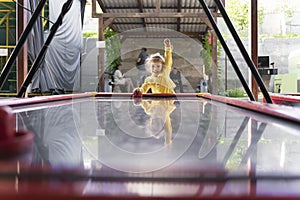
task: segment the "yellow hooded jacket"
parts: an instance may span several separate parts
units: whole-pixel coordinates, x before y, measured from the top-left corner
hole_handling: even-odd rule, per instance
[[[142,93],[145,93],[151,88],[152,93],[156,94],[160,93],[165,94],[175,94],[174,89],[176,86],[174,83],[170,78],[170,74],[172,65],[172,48],[170,47],[165,47],[165,51],[164,55],[165,59],[164,67],[162,73],[160,74],[156,77],[152,76],[152,75],[146,78],[144,83],[143,84],[140,89]]]
[[[154,118],[158,116],[164,119],[164,128],[165,134],[164,136],[165,140],[165,144],[169,144],[172,143],[172,125],[170,115],[176,108],[176,107],[174,104],[174,100],[167,100],[159,101],[153,100],[150,104],[149,102],[144,100],[145,101],[142,101],[141,105],[147,115],[148,115],[152,118]]]

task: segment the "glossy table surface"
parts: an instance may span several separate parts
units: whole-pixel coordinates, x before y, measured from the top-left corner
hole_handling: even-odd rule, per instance
[[[0,168],[0,191],[2,195],[39,196],[46,195],[59,196],[70,195],[82,197],[100,196],[105,197],[128,197],[163,198],[232,197],[300,197],[300,124],[296,121],[292,121],[237,107],[200,97],[186,95],[177,97],[132,99],[129,95],[108,97],[99,95],[75,98],[29,104],[18,104],[10,106],[16,118],[15,130],[29,130],[34,136],[33,145],[17,156],[2,158]],[[273,105],[278,110],[288,111],[290,107]],[[291,113],[300,113],[297,107]]]

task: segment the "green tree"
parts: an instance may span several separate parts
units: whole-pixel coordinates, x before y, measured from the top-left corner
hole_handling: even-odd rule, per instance
[[[104,36],[106,45],[105,52],[105,57],[106,63],[105,61],[106,68],[105,72],[112,72],[116,69],[117,65],[121,63],[121,58],[120,51],[121,45],[120,40],[118,36],[118,33],[114,31],[110,28],[109,27],[104,30]]]
[[[296,6],[294,5],[290,2],[282,2],[282,4],[280,4],[276,7],[275,12],[282,13],[284,13],[285,21],[286,23],[289,27],[291,29],[291,24],[294,13],[296,9]],[[292,31],[290,30],[289,30],[290,33]]]
[[[238,33],[242,35],[246,35],[248,33],[249,19],[249,5],[250,7],[249,1],[239,0],[227,0],[226,3],[226,10]],[[264,8],[261,6],[259,6],[258,11],[258,24],[261,25],[263,20],[264,14]]]
[[[205,68],[205,72],[210,78],[212,75],[212,46],[209,42],[209,37],[210,33],[208,33],[204,38],[203,44],[203,48],[200,52],[200,56],[203,60],[203,61]],[[222,92],[221,89],[220,84],[221,86],[221,66],[217,66],[218,79],[218,83],[219,93]],[[217,55],[217,60],[220,60],[220,58],[222,47],[221,43],[218,40],[217,47],[218,50]],[[210,88],[213,86],[209,85],[209,89]]]
[[[109,73],[113,73],[117,65],[121,63],[120,48],[121,46],[120,41],[118,35],[118,33],[113,30],[109,27],[103,31],[105,42],[106,47],[105,50],[105,64],[106,68],[105,71]],[[86,32],[82,34],[84,38],[98,38],[98,33],[96,32]]]
[[[278,13],[284,13],[285,18],[290,19],[288,18],[292,18],[296,9],[296,7],[292,2],[288,1],[283,1],[285,2],[280,2],[280,4],[277,4],[276,8],[272,11]]]

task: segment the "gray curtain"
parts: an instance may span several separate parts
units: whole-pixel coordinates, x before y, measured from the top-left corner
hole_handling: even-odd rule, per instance
[[[81,0],[74,0],[71,8],[68,13],[64,17],[63,22],[57,31],[49,47],[45,56],[45,60],[43,64],[36,74],[32,82],[32,90],[39,88],[43,92],[47,92],[56,89],[64,91],[79,91],[80,81],[80,61],[82,42],[81,4]],[[62,6],[67,0],[51,0],[49,3],[49,18],[51,22],[55,22],[60,14]],[[41,33],[43,33],[42,29],[39,31],[33,32],[33,36],[31,41],[38,40],[36,46],[30,50],[36,52],[35,48],[40,50],[42,38]],[[44,37],[47,37],[47,32]],[[52,25],[50,22],[50,29]],[[38,0],[32,0],[36,2]]]
[[[38,18],[32,29],[31,33],[28,36],[28,56],[31,63],[33,63],[36,58],[38,55],[43,45],[44,41],[44,33],[42,25],[42,19]],[[40,67],[36,73],[35,74],[32,80],[32,91],[38,91],[42,88],[50,88],[54,89],[54,87],[53,82],[51,85],[50,76],[47,70],[45,70],[44,65],[45,64],[44,59],[41,63]],[[28,4],[27,4],[30,10],[34,11],[39,2],[39,0],[28,0]],[[28,12],[28,19],[30,19],[32,14],[32,13]]]

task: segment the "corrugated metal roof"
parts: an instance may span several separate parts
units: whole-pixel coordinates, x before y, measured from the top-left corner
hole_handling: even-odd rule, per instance
[[[201,38],[209,29],[207,25],[198,17],[168,17],[154,17],[153,14],[158,13],[162,14],[163,13],[203,13],[199,0],[159,0],[161,1],[153,0],[97,0],[99,3],[104,13],[117,14],[126,14],[126,17],[120,18],[115,18],[110,26],[112,28],[116,31],[120,33],[126,31],[130,31],[136,29],[146,28],[153,27],[164,29],[172,29],[170,30],[183,33],[192,37]],[[206,0],[205,2],[212,12],[216,12],[216,8],[214,0]],[[135,13],[147,13],[151,15],[151,17],[137,18],[128,16]],[[157,2],[160,2],[160,7],[157,8]]]

